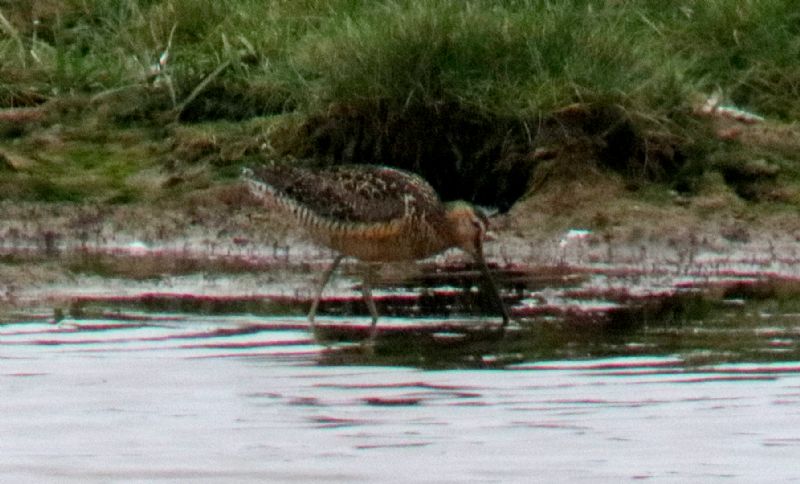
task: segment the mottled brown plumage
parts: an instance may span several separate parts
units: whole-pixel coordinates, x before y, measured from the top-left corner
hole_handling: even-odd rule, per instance
[[[244,170],[243,174],[252,193],[270,206],[274,206],[292,215],[315,241],[341,253],[325,274],[309,315],[312,324],[322,290],[343,256],[351,256],[367,262],[411,261],[428,257],[452,247],[458,247],[472,255],[479,264],[495,293],[504,324],[508,322],[508,314],[483,259],[482,244],[487,226],[487,218],[466,202],[442,203],[433,188],[421,177],[398,169],[371,165],[348,165],[315,170],[285,165],[273,165]],[[364,286],[364,295],[375,323],[378,317],[370,293],[370,276],[368,272]]]

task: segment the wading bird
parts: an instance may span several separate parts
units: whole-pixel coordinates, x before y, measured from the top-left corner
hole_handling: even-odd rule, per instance
[[[422,177],[398,169],[372,165],[344,165],[315,170],[280,164],[243,169],[242,174],[253,194],[267,205],[278,208],[290,215],[306,230],[314,241],[338,252],[332,264],[323,274],[308,315],[313,331],[316,312],[324,288],[343,257],[350,256],[368,263],[422,260],[452,247],[458,247],[473,257],[486,279],[505,327],[509,319],[509,314],[483,257],[483,246],[488,224],[486,216],[465,201],[443,203],[433,188]],[[378,314],[371,294],[373,265],[369,263],[362,286],[363,297],[372,316],[371,339],[375,336]]]

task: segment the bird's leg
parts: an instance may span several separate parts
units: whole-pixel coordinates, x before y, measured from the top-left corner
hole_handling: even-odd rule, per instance
[[[311,325],[312,332],[316,326],[314,321],[319,302],[321,298],[324,288],[329,281],[333,273],[336,269],[344,256],[340,254],[336,256],[333,262],[323,274],[316,292],[312,305],[308,314],[308,319]]]
[[[502,327],[505,328],[509,322],[510,318],[506,305],[502,299],[497,285],[489,270],[481,250],[475,255],[475,259],[479,266],[488,284],[489,288],[494,295],[496,306],[500,309],[503,321]]]
[[[368,263],[363,280],[362,287],[362,294],[371,316],[372,320],[370,331],[370,336],[369,338],[370,342],[374,342],[377,331],[378,314],[375,303],[372,297],[372,283],[374,276],[374,266]]]

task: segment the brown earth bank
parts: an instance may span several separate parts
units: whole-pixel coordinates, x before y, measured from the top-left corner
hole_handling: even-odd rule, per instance
[[[313,164],[380,162],[422,173],[446,199],[462,198],[501,209],[492,221],[498,238],[487,251],[497,270],[547,274],[595,271],[625,275],[615,283],[645,293],[677,288],[684,278],[797,277],[797,243],[800,238],[800,220],[796,215],[798,192],[790,163],[769,154],[794,152],[800,145],[797,126],[733,118],[721,110],[697,110],[693,126],[724,147],[721,155],[702,166],[691,160],[698,143],[658,132],[658,124],[640,120],[614,106],[578,104],[558,110],[546,119],[502,119],[444,104],[397,111],[382,105],[334,109],[302,121],[251,121],[234,127],[179,125],[144,130],[162,140],[143,146],[141,131],[102,130],[102,112],[78,121],[76,115],[86,110],[61,101],[55,106],[4,111],[0,118],[6,143],[0,144],[0,171],[7,189],[42,176],[38,193],[57,186],[47,178],[55,172],[81,180],[81,170],[102,166],[89,157],[77,167],[55,154],[66,147],[82,154],[100,148],[100,157],[153,157],[141,172],[122,181],[151,187],[140,202],[118,194],[84,197],[75,189],[77,202],[39,202],[10,197],[0,203],[0,303],[9,306],[35,303],[36,298],[70,299],[80,286],[103,289],[103,280],[149,281],[200,274],[234,274],[219,291],[238,294],[258,291],[249,272],[287,280],[284,288],[301,286],[331,255],[304,242],[301,233],[280,215],[266,212],[232,175],[240,165],[272,159]],[[441,267],[463,267],[463,258],[450,253],[433,261]],[[633,273],[648,280],[638,286],[625,278]],[[237,276],[251,285],[236,286]],[[212,286],[199,282],[201,293]],[[97,181],[98,191],[109,188]],[[665,273],[669,281],[656,281]]]

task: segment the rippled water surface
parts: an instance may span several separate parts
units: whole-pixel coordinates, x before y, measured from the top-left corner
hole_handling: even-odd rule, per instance
[[[70,266],[69,278],[48,285],[0,281],[0,417],[0,482],[617,482],[636,479],[658,482],[800,482],[800,261],[792,241],[788,258],[698,254],[623,262],[615,251],[613,264],[597,258],[592,245],[578,246],[571,257],[567,241],[559,264],[542,267],[508,265],[496,274],[515,321],[504,333],[499,330],[497,313],[470,268],[443,260],[425,266],[413,277],[386,278],[374,291],[382,317],[374,347],[363,345],[369,329],[355,268],[347,266],[331,285],[320,308],[320,327],[312,334],[304,317],[315,276],[328,260],[253,260],[239,253],[228,259],[181,259],[177,253],[133,254],[80,253],[42,261],[15,254],[6,261],[21,279],[39,263]]]
[[[692,323],[638,327],[622,334],[597,333],[589,337],[555,337],[556,330],[514,328],[503,338],[478,320],[460,319],[446,330],[422,331],[432,321],[386,318],[377,346],[371,352],[355,342],[320,345],[311,336],[303,318],[140,312],[131,311],[55,322],[32,316],[0,324],[0,477],[3,482],[117,482],[122,481],[273,482],[616,482],[641,478],[659,482],[797,482],[800,478],[800,381],[800,315],[737,312],[737,318],[719,317]],[[328,317],[328,333],[364,320]]]

